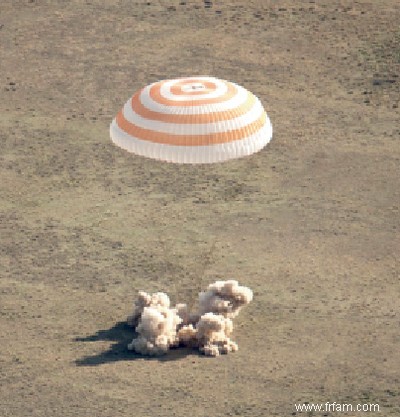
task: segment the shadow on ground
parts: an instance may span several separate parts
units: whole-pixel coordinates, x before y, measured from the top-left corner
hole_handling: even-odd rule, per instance
[[[126,322],[118,322],[113,327],[104,330],[100,330],[94,334],[84,337],[77,337],[74,341],[81,342],[112,341],[115,342],[108,350],[92,356],[86,356],[75,361],[76,365],[81,366],[95,366],[107,363],[122,361],[129,361],[138,359],[155,360],[162,361],[162,362],[181,359],[189,355],[197,355],[195,351],[186,348],[172,349],[165,355],[157,357],[151,357],[140,355],[128,350],[127,346],[132,340],[136,334]]]

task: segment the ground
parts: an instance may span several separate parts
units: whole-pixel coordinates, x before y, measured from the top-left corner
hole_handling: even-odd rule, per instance
[[[275,1],[271,0],[197,1],[2,0],[0,8],[0,262],[1,266],[0,297],[0,398],[3,417],[111,417],[296,416],[295,402],[379,403],[381,417],[400,415],[399,182],[400,11],[397,0],[375,1]],[[180,166],[137,157],[114,146],[109,139],[109,124],[128,98],[138,89],[156,80],[191,75],[209,75],[234,81],[259,96],[274,126],[274,137],[266,148],[251,157],[214,165]],[[174,301],[193,300],[200,289],[216,279],[232,278],[253,289],[255,297],[237,319],[234,338],[240,346],[239,352],[215,359],[179,349],[160,359],[148,359],[127,351],[126,346],[134,334],[124,323],[138,290],[168,292]],[[327,412],[319,415],[334,416],[341,413]]]

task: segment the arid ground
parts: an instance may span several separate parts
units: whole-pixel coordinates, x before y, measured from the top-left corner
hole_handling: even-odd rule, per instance
[[[400,10],[398,1],[309,1],[237,0],[231,1],[1,0],[0,9],[0,344],[0,416],[5,417],[149,417],[296,416],[295,403],[329,402],[380,405],[380,416],[400,416],[400,286],[399,282],[400,120]],[[138,89],[156,80],[191,75],[209,75],[233,81],[252,91],[263,102],[274,127],[273,141],[254,156],[219,164],[197,166],[168,164],[132,155],[114,146],[109,139],[109,124],[126,100]],[[174,302],[194,299],[198,291],[217,279],[233,278],[254,290],[254,300],[237,318],[234,337],[240,347],[239,352],[213,359],[179,348],[164,357],[148,359],[127,351],[126,346],[135,333],[124,324],[138,290],[168,292]],[[334,411],[302,415],[342,416]]]

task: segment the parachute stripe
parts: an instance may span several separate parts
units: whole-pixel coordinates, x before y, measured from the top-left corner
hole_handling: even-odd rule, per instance
[[[166,122],[155,119],[151,119],[141,116],[133,110],[130,102],[127,102],[122,110],[124,118],[129,122],[139,127],[153,130],[158,132],[185,135],[202,135],[214,133],[223,132],[244,127],[259,118],[264,111],[262,105],[258,100],[253,100],[253,107],[244,113],[230,111],[228,116],[226,113],[224,120],[220,118],[218,113],[213,114],[211,119],[210,114],[207,121],[204,115],[200,115],[196,116],[190,115],[189,119],[196,122],[192,124],[188,123],[187,124]],[[199,122],[201,116],[202,123]]]
[[[147,86],[141,91],[140,98],[141,103],[148,109],[164,113],[173,114],[195,114],[212,113],[234,109],[245,102],[248,96],[249,92],[241,87],[237,86],[238,92],[232,99],[218,103],[210,103],[206,104],[199,101],[191,106],[170,106],[159,103],[153,100],[149,93],[151,86]]]
[[[133,111],[140,116],[149,120],[153,120],[163,122],[185,124],[206,123],[210,122],[210,114],[217,113],[218,120],[229,120],[236,115],[240,116],[248,112],[254,105],[256,101],[256,97],[248,91],[246,100],[245,101],[232,110],[225,110],[217,112],[208,111],[200,114],[175,113],[166,113],[152,110],[143,105],[140,99],[141,90],[133,96],[130,104]],[[212,107],[206,106],[204,108],[206,111]]]
[[[254,133],[262,127],[266,121],[266,115],[264,111],[259,118],[243,127],[234,129],[232,123],[229,130],[207,134],[200,134],[188,135],[184,133],[176,134],[166,133],[140,127],[130,122],[124,117],[123,110],[121,110],[116,117],[116,121],[119,127],[127,133],[142,140],[147,140],[151,142],[183,146],[199,146],[236,141],[244,138]],[[179,124],[175,127],[179,133]]]
[[[260,150],[269,142],[272,135],[272,127],[269,121],[256,133],[239,141],[233,142],[228,142],[220,144],[197,147],[194,153],[190,147],[161,144],[157,144],[157,157],[155,154],[156,150],[153,144],[131,136],[119,128],[114,118],[110,126],[110,136],[115,144],[129,152],[139,155],[175,163],[189,163],[196,164],[221,162],[240,157],[252,154]]]
[[[197,97],[195,101],[193,98],[189,98],[185,101],[184,97],[179,97],[179,100],[175,95],[174,99],[166,92],[168,86],[165,81],[159,83],[153,84],[150,88],[149,93],[150,97],[156,102],[168,106],[195,106],[207,104],[219,103],[227,101],[231,99],[236,95],[238,91],[236,87],[233,83],[229,83],[223,82],[223,86],[226,91],[224,94],[215,94],[220,92],[218,91],[214,91],[204,97]]]

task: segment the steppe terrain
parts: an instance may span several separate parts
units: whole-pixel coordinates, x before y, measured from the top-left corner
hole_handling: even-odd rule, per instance
[[[310,1],[236,0],[232,1],[0,0],[0,416],[5,417],[149,417],[296,416],[295,402],[379,403],[381,416],[400,416],[400,283],[399,279],[400,123],[400,11],[398,0],[374,1]],[[230,80],[247,88],[262,100],[274,127],[274,138],[264,150],[250,157],[219,164],[195,166],[163,163],[129,154],[113,145],[108,137],[111,120],[134,91],[156,80],[193,75],[208,75]],[[211,359],[186,350],[174,350],[166,357],[149,359],[126,351],[134,332],[123,324],[138,290],[169,292],[173,301],[194,300],[198,291],[217,279],[233,278],[254,290],[254,301],[238,316],[234,337],[241,349],[236,353]],[[328,412],[314,415],[337,416],[346,414]]]

